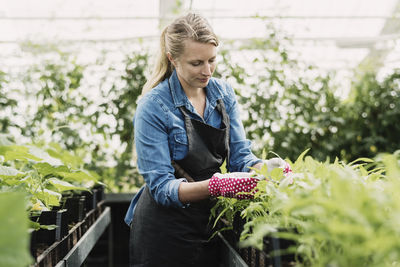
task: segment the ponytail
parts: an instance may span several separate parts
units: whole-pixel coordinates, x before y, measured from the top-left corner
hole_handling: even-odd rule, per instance
[[[167,56],[166,47],[166,42],[165,40],[168,27],[166,27],[162,32],[161,36],[160,37],[160,43],[159,50],[156,57],[156,60],[154,68],[150,77],[146,82],[143,88],[142,92],[142,96],[149,91],[163,80],[171,75],[173,70],[173,67],[169,60]]]
[[[170,25],[164,28],[160,37],[160,45],[156,60],[155,65],[150,77],[144,85],[141,96],[142,96],[156,86],[162,81],[167,78],[170,77],[174,69],[174,67],[169,60],[167,56],[167,52],[171,53],[172,58],[176,59],[183,53],[184,47],[184,42],[188,39],[203,43],[210,43],[218,47],[218,39],[206,19],[194,13],[190,13],[185,16],[178,18]]]

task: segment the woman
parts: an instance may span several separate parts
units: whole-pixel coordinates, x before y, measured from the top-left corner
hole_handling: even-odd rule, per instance
[[[209,223],[210,209],[213,204],[209,197],[221,195],[240,198],[248,196],[236,194],[243,191],[249,192],[257,185],[257,179],[252,177],[249,167],[261,168],[263,161],[254,156],[250,148],[250,141],[246,140],[244,130],[240,120],[238,106],[233,89],[225,82],[212,77],[216,64],[218,40],[212,29],[205,19],[196,14],[189,14],[177,19],[163,30],[160,40],[160,54],[152,75],[143,88],[143,96],[139,103],[135,114],[134,125],[138,168],[146,183],[133,200],[124,221],[131,226],[130,248],[131,266],[219,266],[219,243],[216,238],[210,241],[211,231]],[[219,175],[221,165],[226,159],[228,172],[237,172],[234,174]],[[282,160],[275,159],[266,163],[281,166]]]

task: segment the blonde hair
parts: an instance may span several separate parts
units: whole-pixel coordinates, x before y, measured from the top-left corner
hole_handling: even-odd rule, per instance
[[[199,15],[194,13],[190,13],[181,17],[180,17],[175,20],[168,26],[164,28],[160,37],[160,42],[159,51],[157,56],[155,65],[150,77],[145,84],[142,91],[142,96],[172,74],[174,68],[167,56],[167,53],[170,53],[173,59],[178,59],[183,52],[184,48],[184,41],[191,40],[203,43],[210,43],[216,46],[219,44],[218,39],[209,23],[208,23],[206,19]]]

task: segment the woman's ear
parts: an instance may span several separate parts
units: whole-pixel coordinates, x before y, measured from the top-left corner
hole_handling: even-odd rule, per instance
[[[174,59],[173,60],[172,56],[170,52],[167,52],[167,57],[168,59],[175,68],[176,66]]]

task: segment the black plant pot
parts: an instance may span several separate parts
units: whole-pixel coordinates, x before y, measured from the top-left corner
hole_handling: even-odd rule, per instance
[[[56,237],[57,242],[58,241],[60,240],[67,235],[68,235],[69,230],[68,225],[68,215],[67,210],[63,209],[58,211],[58,214],[60,214],[60,223],[56,225],[58,225],[60,229],[59,232],[59,236]]]
[[[240,214],[235,214],[232,223],[233,229],[230,231],[225,231],[222,233],[224,237],[230,244],[240,255],[249,267],[263,266],[274,267],[283,267],[294,266],[295,260],[294,254],[289,254],[284,252],[284,250],[296,245],[294,241],[281,238],[277,237],[273,235],[268,236],[263,240],[264,244],[264,248],[262,251],[252,247],[240,248],[237,246],[240,238],[241,232],[243,231],[246,220],[241,217]],[[278,229],[282,232],[285,231],[289,231],[289,229]]]
[[[56,228],[52,230],[40,229],[31,233],[31,248],[34,247],[32,243],[36,244],[41,243],[48,245],[50,245],[57,241],[61,240],[64,236],[68,234],[68,226],[66,218],[66,210],[52,210],[50,211],[42,211],[39,216],[32,216],[31,219],[32,221],[36,221],[42,225],[56,225]]]
[[[98,190],[96,191],[96,195],[97,203],[98,203],[104,200],[105,198],[105,189],[103,185],[96,185],[92,188]]]
[[[33,230],[35,229],[31,229],[29,230],[30,240],[30,251],[32,256],[36,257],[37,251],[37,231]]]
[[[68,224],[75,223],[82,221],[85,217],[86,211],[86,203],[85,205],[86,200],[85,196],[73,196],[65,199],[63,205],[66,210],[67,210]]]
[[[83,191],[80,195],[85,197],[85,209],[86,213],[90,211],[95,208],[96,208],[97,205],[96,190],[92,189],[92,191]]]
[[[277,237],[273,235],[264,238],[264,252],[268,255],[267,257],[269,266],[278,267],[293,266],[295,259],[295,255],[291,253],[283,252],[293,246],[297,244],[292,240]],[[278,231],[288,231],[282,229]]]
[[[100,201],[104,200],[105,195],[104,194],[104,186],[100,185],[96,185],[89,191],[82,191],[80,194],[80,195],[85,196],[86,200],[85,209],[86,207],[86,213],[92,210],[92,209],[96,209],[97,205]]]
[[[234,216],[232,224],[233,228],[233,230],[239,241],[239,239],[240,235],[244,228],[244,226],[246,222],[246,220],[241,217],[239,213],[236,213]]]

